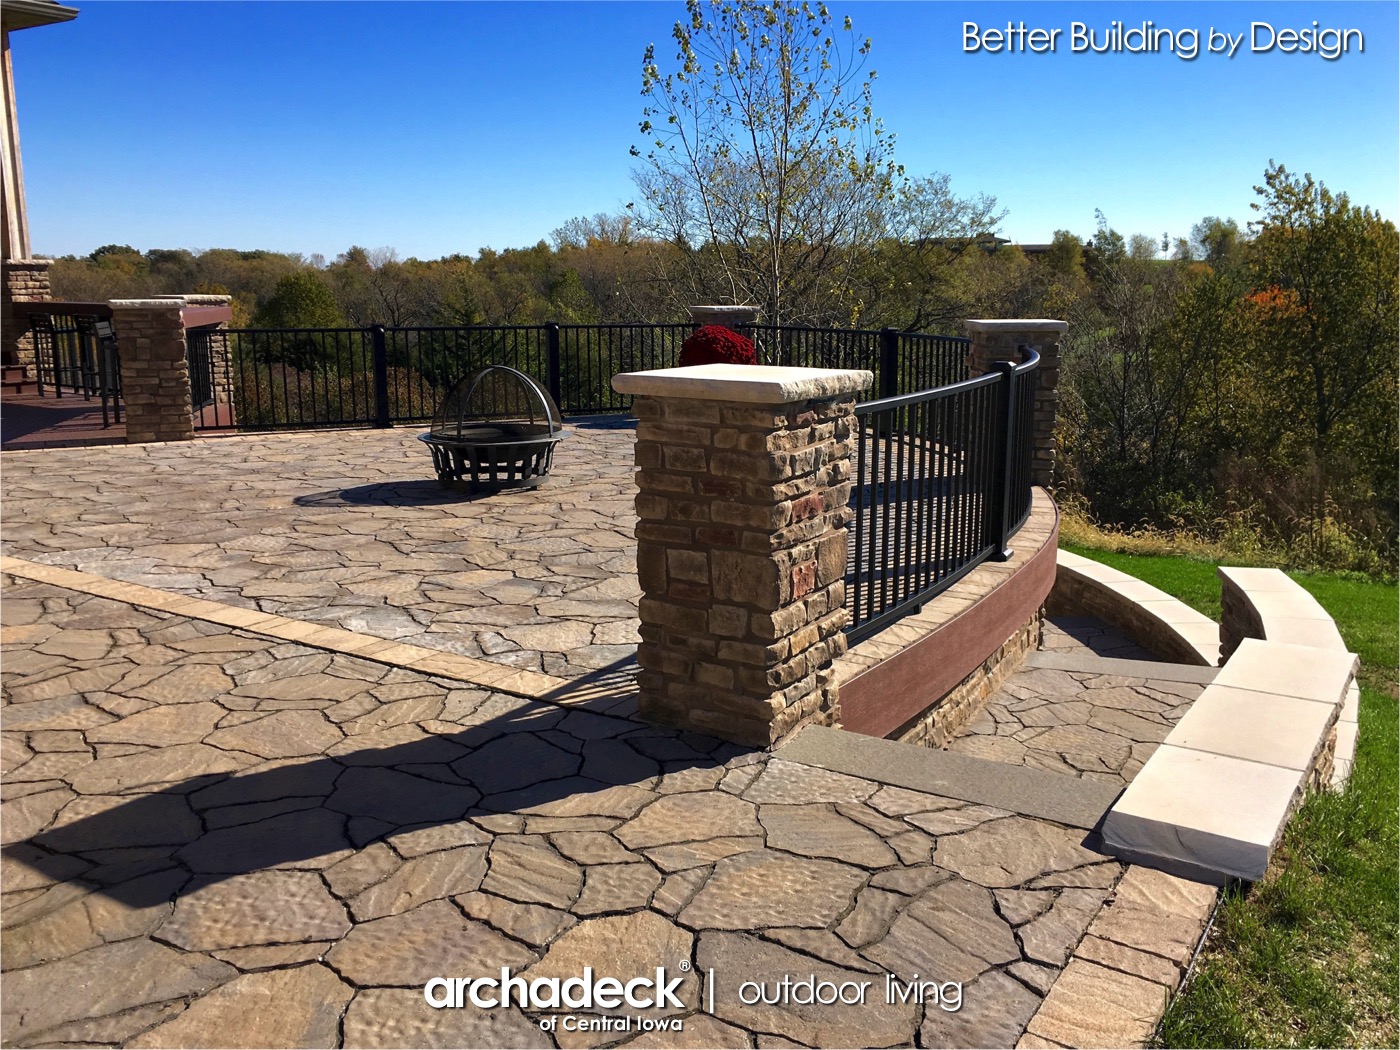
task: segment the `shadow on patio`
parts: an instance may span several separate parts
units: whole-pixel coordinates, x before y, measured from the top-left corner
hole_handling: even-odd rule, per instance
[[[661,775],[718,768],[744,750],[716,740],[649,730],[624,720],[520,702],[522,706],[450,735],[432,736],[394,747],[345,751],[256,772],[198,776],[122,802],[107,794],[92,799],[92,812],[4,848],[3,854],[54,880],[83,884],[134,909],[168,902],[178,880],[154,874],[176,866],[187,869],[196,881],[189,889],[266,869],[303,867],[301,862],[437,829],[450,840],[452,826],[468,818],[504,814],[633,817],[652,796],[637,783],[651,784]],[[467,823],[456,836],[460,845],[485,844],[490,838]],[[567,717],[574,732],[556,728]]]

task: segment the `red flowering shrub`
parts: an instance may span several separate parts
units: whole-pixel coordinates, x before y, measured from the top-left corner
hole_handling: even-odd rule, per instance
[[[680,366],[685,366],[718,363],[757,364],[757,357],[753,342],[746,337],[726,327],[718,325],[708,325],[695,330],[683,343],[679,361]]]

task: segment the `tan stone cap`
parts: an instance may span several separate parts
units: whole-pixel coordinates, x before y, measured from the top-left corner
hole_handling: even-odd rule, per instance
[[[972,332],[982,332],[1049,331],[1066,332],[1069,324],[1063,320],[1045,319],[966,319],[964,323],[965,329]]]
[[[179,301],[188,306],[220,306],[229,304],[232,300],[232,295],[196,293],[185,293],[181,294],[166,294],[154,296],[151,298],[167,301]]]
[[[109,301],[110,306],[117,309],[182,309],[185,305],[183,296],[175,297],[136,299],[114,299]]]
[[[12,258],[4,260],[4,265],[14,267],[44,266],[46,267],[51,265],[53,261],[51,258],[32,257],[34,258]]]
[[[766,404],[781,404],[857,393],[868,389],[873,381],[873,372],[866,370],[840,370],[756,365],[709,364],[620,374],[612,379],[613,389],[624,394]]]

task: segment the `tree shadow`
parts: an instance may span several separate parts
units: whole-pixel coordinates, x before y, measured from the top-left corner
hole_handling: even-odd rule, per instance
[[[469,817],[503,814],[550,816],[632,816],[645,800],[641,793],[665,773],[717,767],[748,750],[710,737],[648,726],[620,718],[493,694],[479,707],[483,720],[456,733],[425,736],[388,747],[353,749],[353,736],[337,754],[261,763],[250,771],[197,775],[137,796],[87,795],[68,805],[89,811],[2,849],[5,857],[56,881],[85,887],[135,909],[172,900],[170,878],[149,878],[152,873],[174,869],[188,874],[180,883],[200,886],[273,868],[320,866],[298,863],[457,823]]]

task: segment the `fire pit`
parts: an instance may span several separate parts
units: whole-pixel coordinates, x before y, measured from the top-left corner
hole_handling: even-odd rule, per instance
[[[470,491],[536,487],[549,472],[555,445],[564,437],[560,413],[550,394],[526,374],[504,365],[491,365],[468,374],[450,389],[439,406],[430,432],[419,437],[429,445],[440,484]]]

